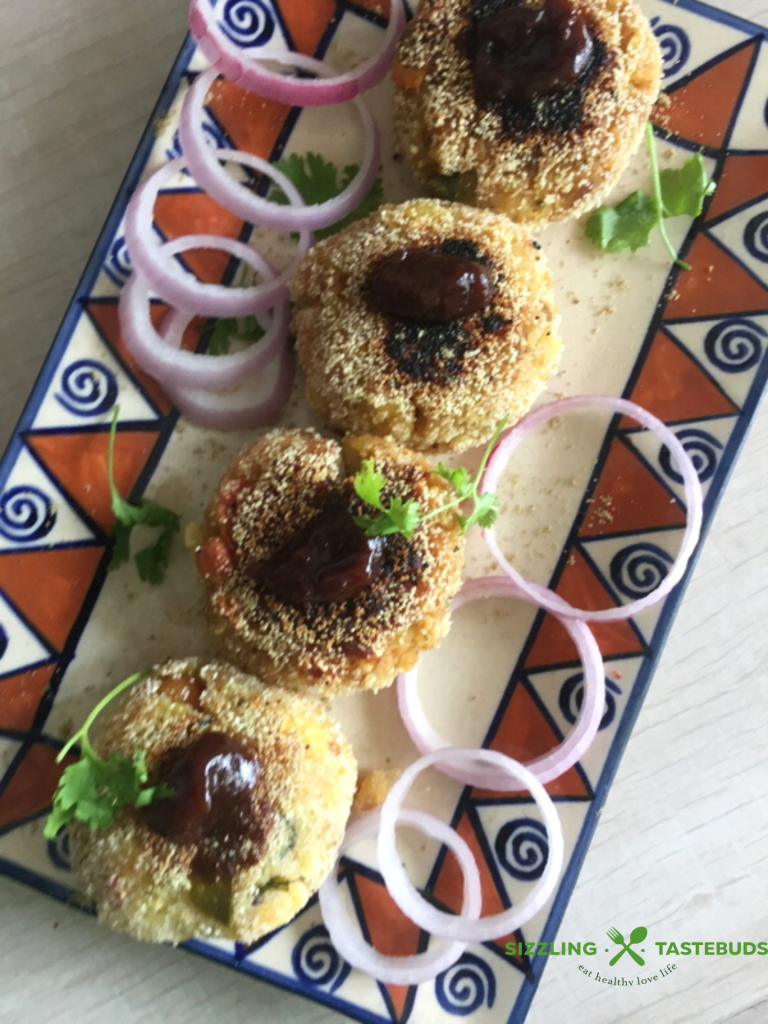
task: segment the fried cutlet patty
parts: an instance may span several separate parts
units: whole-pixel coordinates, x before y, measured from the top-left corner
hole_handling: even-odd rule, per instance
[[[267,686],[224,663],[190,658],[157,666],[131,688],[102,727],[94,747],[104,760],[116,751],[130,759],[145,751],[151,785],[165,784],[172,793],[141,809],[123,806],[110,826],[95,830],[77,822],[70,827],[74,863],[79,872],[83,899],[95,902],[100,922],[145,941],[176,943],[195,936],[251,942],[289,921],[306,903],[331,869],[346,825],[355,788],[357,768],[353,752],[322,701],[313,696]]]
[[[514,225],[505,216],[455,203],[423,199],[387,206],[313,248],[301,261],[291,286],[294,301],[293,328],[310,404],[331,426],[343,432],[384,434],[411,448],[432,453],[465,449],[487,440],[503,415],[517,421],[530,407],[558,363],[561,347],[551,279],[542,250],[525,228]],[[382,282],[389,289],[390,305],[381,303]],[[461,301],[475,299],[465,314]]]
[[[441,508],[454,494],[425,459],[383,439],[368,436],[347,438],[343,443],[322,438],[310,430],[274,431],[246,446],[226,470],[207,512],[196,560],[207,592],[207,610],[213,633],[229,658],[264,681],[330,693],[390,686],[397,673],[414,666],[420,652],[436,645],[448,630],[450,600],[460,587],[464,545],[458,520],[452,511],[441,512],[419,527],[409,541],[401,533],[369,539],[352,516],[377,513],[357,496],[352,483],[364,460],[373,460],[375,471],[383,476],[382,502],[416,500],[423,515]]]
[[[520,222],[548,222],[576,216],[597,206],[616,182],[639,143],[660,87],[661,63],[659,47],[647,19],[634,0],[425,0],[401,37],[393,75],[395,83],[395,134],[398,148],[411,165],[419,181],[439,195],[499,211]],[[573,49],[574,22],[588,35],[581,54]],[[571,75],[557,78],[558,62],[564,62]]]

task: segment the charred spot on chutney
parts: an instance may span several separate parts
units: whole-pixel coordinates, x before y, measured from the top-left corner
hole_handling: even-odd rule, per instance
[[[366,283],[365,292],[368,305],[394,322],[384,341],[384,348],[402,375],[412,382],[446,385],[461,374],[466,354],[474,343],[466,325],[493,304],[494,286],[489,258],[472,239],[448,239],[439,246],[422,246],[398,250],[379,259],[373,264]]]
[[[534,132],[549,134],[573,131],[582,125],[584,93],[599,70],[607,61],[607,51],[587,19],[570,0],[541,0],[532,7],[517,0],[473,0],[470,23],[465,43],[472,70],[475,99],[480,107],[495,111],[501,118],[504,132],[516,141],[522,141]]]

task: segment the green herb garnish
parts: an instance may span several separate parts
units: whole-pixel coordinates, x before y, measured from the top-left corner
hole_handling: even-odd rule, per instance
[[[382,492],[386,484],[385,476],[376,470],[373,459],[364,460],[354,479],[355,493],[364,501],[378,511],[378,515],[361,514],[354,517],[354,521],[370,537],[399,533],[411,540],[417,528],[430,519],[458,506],[465,501],[473,501],[473,510],[468,516],[456,511],[457,516],[464,534],[475,523],[486,529],[493,525],[498,515],[498,497],[490,492],[479,494],[478,488],[490,455],[509,418],[505,417],[499,424],[485,448],[479,467],[473,478],[465,467],[449,468],[440,463],[435,470],[441,477],[452,484],[456,492],[455,498],[424,516],[420,514],[419,503],[414,499],[393,498],[387,505],[382,498]]]
[[[56,759],[57,764],[62,761],[76,742],[80,741],[81,759],[65,768],[53,798],[53,805],[44,829],[44,836],[53,840],[63,826],[77,820],[94,829],[106,828],[113,822],[118,810],[125,805],[144,807],[156,799],[172,796],[174,791],[165,784],[147,787],[148,775],[145,751],[141,751],[131,760],[119,752],[112,752],[107,760],[100,758],[93,749],[88,734],[98,714],[120,693],[144,677],[145,673],[137,673],[122,682],[101,700],[91,712],[82,726],[62,748]]]
[[[652,170],[653,196],[648,196],[643,190],[634,192],[616,206],[602,206],[587,220],[585,235],[599,248],[605,251],[617,253],[629,250],[633,252],[649,244],[651,234],[654,228],[658,227],[665,245],[675,263],[683,269],[690,270],[690,265],[679,258],[667,234],[664,219],[682,215],[699,216],[703,209],[704,200],[715,191],[716,183],[708,178],[700,152],[690,159],[680,169],[659,171],[653,128],[649,122],[646,128],[646,141]]]
[[[108,477],[111,495],[111,508],[117,519],[113,536],[114,542],[109,571],[113,571],[130,558],[130,538],[133,528],[138,525],[161,528],[161,532],[158,541],[136,553],[135,560],[139,576],[142,580],[156,585],[163,581],[168,565],[171,545],[174,535],[180,530],[180,518],[176,513],[145,498],[141,499],[138,505],[130,503],[121,496],[114,481],[114,449],[119,411],[119,406],[115,406],[110,429],[107,459]]]
[[[202,333],[212,331],[206,352],[210,355],[229,355],[232,337],[249,345],[257,342],[263,338],[265,332],[258,320],[253,314],[242,320],[235,318],[223,318],[207,320],[197,328]]]
[[[317,153],[309,152],[303,156],[294,153],[277,161],[275,166],[291,180],[307,204],[317,204],[329,201],[341,193],[359,171],[359,165],[349,165],[342,168],[340,180],[338,167]],[[383,202],[383,189],[382,180],[379,176],[374,182],[370,190],[357,207],[334,225],[315,230],[318,241],[331,236],[355,221],[371,214]],[[287,205],[289,201],[283,192],[277,186],[270,191],[270,199],[282,205]]]

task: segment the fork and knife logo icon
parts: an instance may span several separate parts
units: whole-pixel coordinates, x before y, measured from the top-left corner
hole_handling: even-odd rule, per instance
[[[626,951],[634,959],[638,965],[642,966],[646,965],[644,959],[630,947],[642,941],[647,937],[648,931],[646,927],[640,926],[632,930],[629,943],[626,942],[622,934],[614,927],[609,928],[606,934],[615,943],[623,947],[610,961],[610,966],[614,966]]]

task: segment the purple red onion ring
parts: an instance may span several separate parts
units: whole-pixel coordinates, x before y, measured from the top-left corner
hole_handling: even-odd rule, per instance
[[[351,99],[380,82],[388,72],[399,34],[405,22],[404,0],[392,0],[390,19],[378,52],[371,59],[352,71],[338,75],[324,81],[285,77],[264,67],[261,62],[292,63],[293,53],[256,47],[244,50],[228,39],[216,21],[216,11],[209,0],[192,0],[189,21],[190,30],[203,54],[231,81],[266,98],[293,106],[320,106],[338,103]]]
[[[540,424],[564,413],[597,407],[630,417],[654,433],[669,450],[683,479],[687,512],[687,522],[678,554],[661,583],[650,593],[621,607],[594,611],[575,608],[552,590],[526,580],[508,561],[501,550],[493,527],[483,531],[485,539],[498,564],[521,592],[548,611],[562,616],[585,621],[607,622],[627,619],[662,600],[682,578],[700,535],[703,510],[703,496],[697,472],[688,454],[672,430],[652,414],[634,402],[609,396],[575,396],[545,405],[528,414],[501,437],[489,461],[481,483],[481,491],[495,491],[510,456],[525,435]]]
[[[583,664],[584,678],[584,697],[576,723],[564,741],[549,753],[524,765],[544,785],[557,778],[576,763],[588,749],[597,733],[604,712],[605,686],[604,666],[598,645],[588,627],[578,621],[555,615],[575,644]],[[398,700],[401,717],[412,740],[422,755],[449,747],[430,725],[418,696],[417,683],[418,667],[398,677]],[[474,600],[492,598],[510,598],[538,604],[535,600],[520,592],[507,577],[499,576],[467,581],[453,602],[452,613]],[[510,790],[508,772],[475,765],[457,768],[448,764],[436,764],[439,770],[464,784],[501,792]]]
[[[393,786],[380,809],[380,824],[377,849],[379,868],[389,892],[399,909],[419,926],[440,937],[464,942],[488,942],[509,934],[524,925],[543,908],[555,889],[563,863],[564,845],[562,829],[555,805],[538,779],[523,765],[496,751],[451,747],[432,752],[411,764]],[[395,829],[403,811],[402,802],[416,777],[430,766],[468,767],[474,768],[478,761],[497,768],[506,773],[510,781],[509,792],[527,788],[539,808],[548,837],[548,853],[543,873],[523,901],[500,913],[480,918],[465,912],[450,914],[437,909],[420,894],[408,877],[396,847]]]
[[[233,179],[222,166],[221,160],[243,163],[240,153],[224,149],[214,150],[207,142],[203,127],[203,107],[207,93],[219,73],[219,69],[212,68],[198,76],[184,100],[180,119],[179,136],[184,154],[183,160],[198,184],[220,203],[247,221],[281,229],[302,230],[322,228],[339,221],[359,205],[374,184],[380,161],[380,147],[376,125],[365,102],[359,97],[353,100],[365,131],[365,148],[359,171],[343,191],[332,199],[314,206],[295,203],[289,207],[278,204],[254,193]],[[285,60],[320,75],[330,74],[324,63],[311,58],[292,53],[285,55]],[[283,188],[283,176],[273,165],[263,162],[262,170]]]
[[[446,944],[441,943],[422,953],[408,956],[387,956],[374,949],[350,923],[334,870],[320,888],[318,896],[325,924],[334,945],[342,957],[353,966],[365,971],[381,982],[389,984],[415,985],[431,980],[454,964],[466,949],[468,943],[459,939]],[[430,815],[412,810],[400,809],[396,819],[397,824],[411,825],[448,846],[456,856],[464,878],[463,916],[471,920],[478,919],[482,904],[479,873],[473,854],[464,840],[451,828]],[[377,810],[354,823],[347,831],[338,854],[340,859],[355,842],[377,832],[381,812]]]
[[[308,229],[300,232],[295,259],[285,271],[268,282],[246,288],[233,288],[219,284],[205,284],[183,269],[172,256],[172,252],[153,229],[153,210],[157,197],[164,186],[190,162],[184,157],[178,157],[160,167],[135,192],[128,206],[125,225],[126,242],[133,265],[157,295],[179,310],[214,317],[239,317],[249,315],[287,298],[287,282],[292,276],[298,261],[308,250],[315,240]],[[218,160],[232,161],[258,170],[273,177],[287,196],[292,206],[304,206],[303,199],[290,179],[267,161],[248,153],[229,149],[210,150],[219,168]],[[255,267],[254,250],[244,243],[214,235],[196,235],[196,248],[224,249]],[[282,211],[287,208],[269,204]]]

